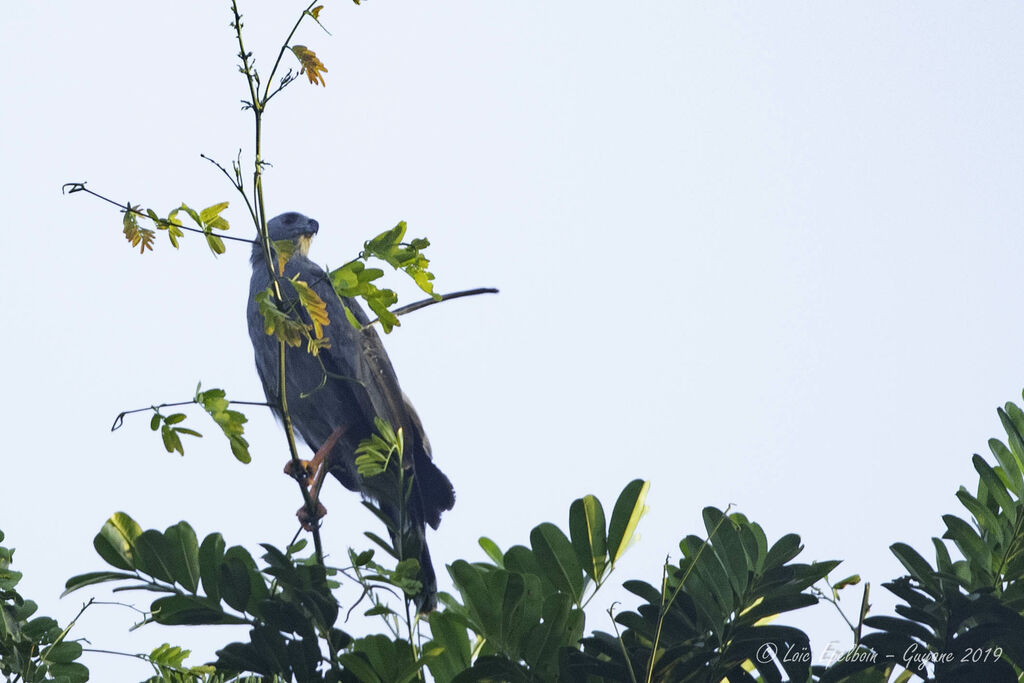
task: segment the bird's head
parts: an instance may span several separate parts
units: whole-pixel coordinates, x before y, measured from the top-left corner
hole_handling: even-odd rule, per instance
[[[271,241],[291,240],[297,244],[297,251],[307,257],[309,249],[313,236],[317,234],[319,227],[318,221],[297,212],[288,212],[277,216],[268,222],[268,233]]]

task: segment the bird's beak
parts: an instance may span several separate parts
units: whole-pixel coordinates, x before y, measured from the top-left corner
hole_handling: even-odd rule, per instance
[[[300,235],[297,241],[298,251],[302,256],[307,257],[311,244],[314,235],[312,234]]]

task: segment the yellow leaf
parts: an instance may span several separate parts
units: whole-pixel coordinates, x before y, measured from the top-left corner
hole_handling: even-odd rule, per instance
[[[307,341],[307,352],[316,357],[322,349],[331,347],[330,338],[327,337],[315,338],[310,337]]]
[[[328,326],[330,323],[325,302],[319,296],[308,284],[298,279],[297,274],[294,279],[290,280],[298,294],[300,303],[308,313],[313,324],[314,337],[319,340],[323,335],[323,327]]]
[[[295,251],[297,246],[295,242],[291,240],[280,240],[272,242],[272,248],[276,255],[279,274],[283,276],[285,266]]]
[[[255,296],[261,314],[264,318],[264,330],[267,335],[273,335],[290,346],[296,347],[301,344],[303,336],[307,336],[306,327],[301,322],[294,320],[278,308],[274,299],[270,287]]]
[[[219,215],[223,211],[229,206],[229,202],[222,202],[201,210],[200,215],[201,224],[220,230],[227,230],[229,227],[228,221]]]
[[[320,5],[310,10],[310,14],[312,15],[314,19],[318,19],[319,12],[323,9],[323,5]]]
[[[319,84],[325,87],[325,82],[320,72],[326,73],[328,70],[324,65],[317,57],[315,53],[302,45],[296,45],[291,47],[292,52],[299,60],[302,66],[300,73],[305,73],[311,84]]]

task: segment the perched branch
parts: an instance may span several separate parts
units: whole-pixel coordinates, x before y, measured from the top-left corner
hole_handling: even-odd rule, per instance
[[[469,290],[465,290],[442,295],[438,299],[430,298],[422,300],[394,309],[392,313],[397,316],[407,314],[438,303],[465,297],[491,293],[497,293],[500,291],[495,288],[477,288]],[[365,329],[379,322],[379,318],[375,318],[362,327]]]
[[[241,71],[245,75],[252,100],[251,108],[254,116],[254,140],[253,189],[255,205],[250,208],[257,232],[258,242],[262,247],[276,302],[281,305],[284,300],[279,282],[274,272],[271,246],[268,232],[262,180],[262,171],[264,163],[262,156],[262,116],[268,98],[259,99],[259,77],[249,60],[250,54],[245,50],[242,31],[242,23],[236,0],[232,0],[233,26],[236,35],[242,67]],[[297,472],[302,468],[292,422],[288,407],[286,393],[285,343],[279,340],[278,357],[278,399],[281,417],[286,436],[292,468]],[[310,526],[310,532],[313,538],[316,560],[321,567],[325,566],[323,547],[319,529],[318,516],[319,504],[301,480],[296,478],[307,515],[313,522]],[[268,84],[272,81],[288,42],[294,34],[302,20],[315,3],[311,3],[299,18],[286,40],[270,73]]]
[[[154,219],[149,215],[127,204],[122,204],[87,188],[85,182],[73,182],[62,185],[62,193],[69,194],[80,192],[84,192],[118,207],[122,212],[129,213],[151,220],[163,227],[169,227],[173,226],[178,229],[205,235],[209,234],[204,230],[174,223],[163,219]],[[218,238],[229,240],[250,243],[255,243],[252,239],[237,237],[228,235],[218,234]]]
[[[131,414],[164,408],[198,404],[197,399],[191,399],[193,400],[168,403],[164,403],[147,407],[123,411],[117,415],[111,429],[112,432],[117,430],[123,426],[124,417]],[[227,402],[232,405],[271,406],[266,402],[232,400]]]

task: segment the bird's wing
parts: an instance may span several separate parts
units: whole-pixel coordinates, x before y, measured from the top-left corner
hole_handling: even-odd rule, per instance
[[[279,418],[276,402],[279,392],[277,375],[278,359],[278,344],[276,338],[266,334],[264,318],[255,299],[256,295],[268,288],[270,283],[269,273],[261,261],[254,266],[250,284],[249,298],[246,312],[248,328],[254,351],[257,371],[272,409]]]

